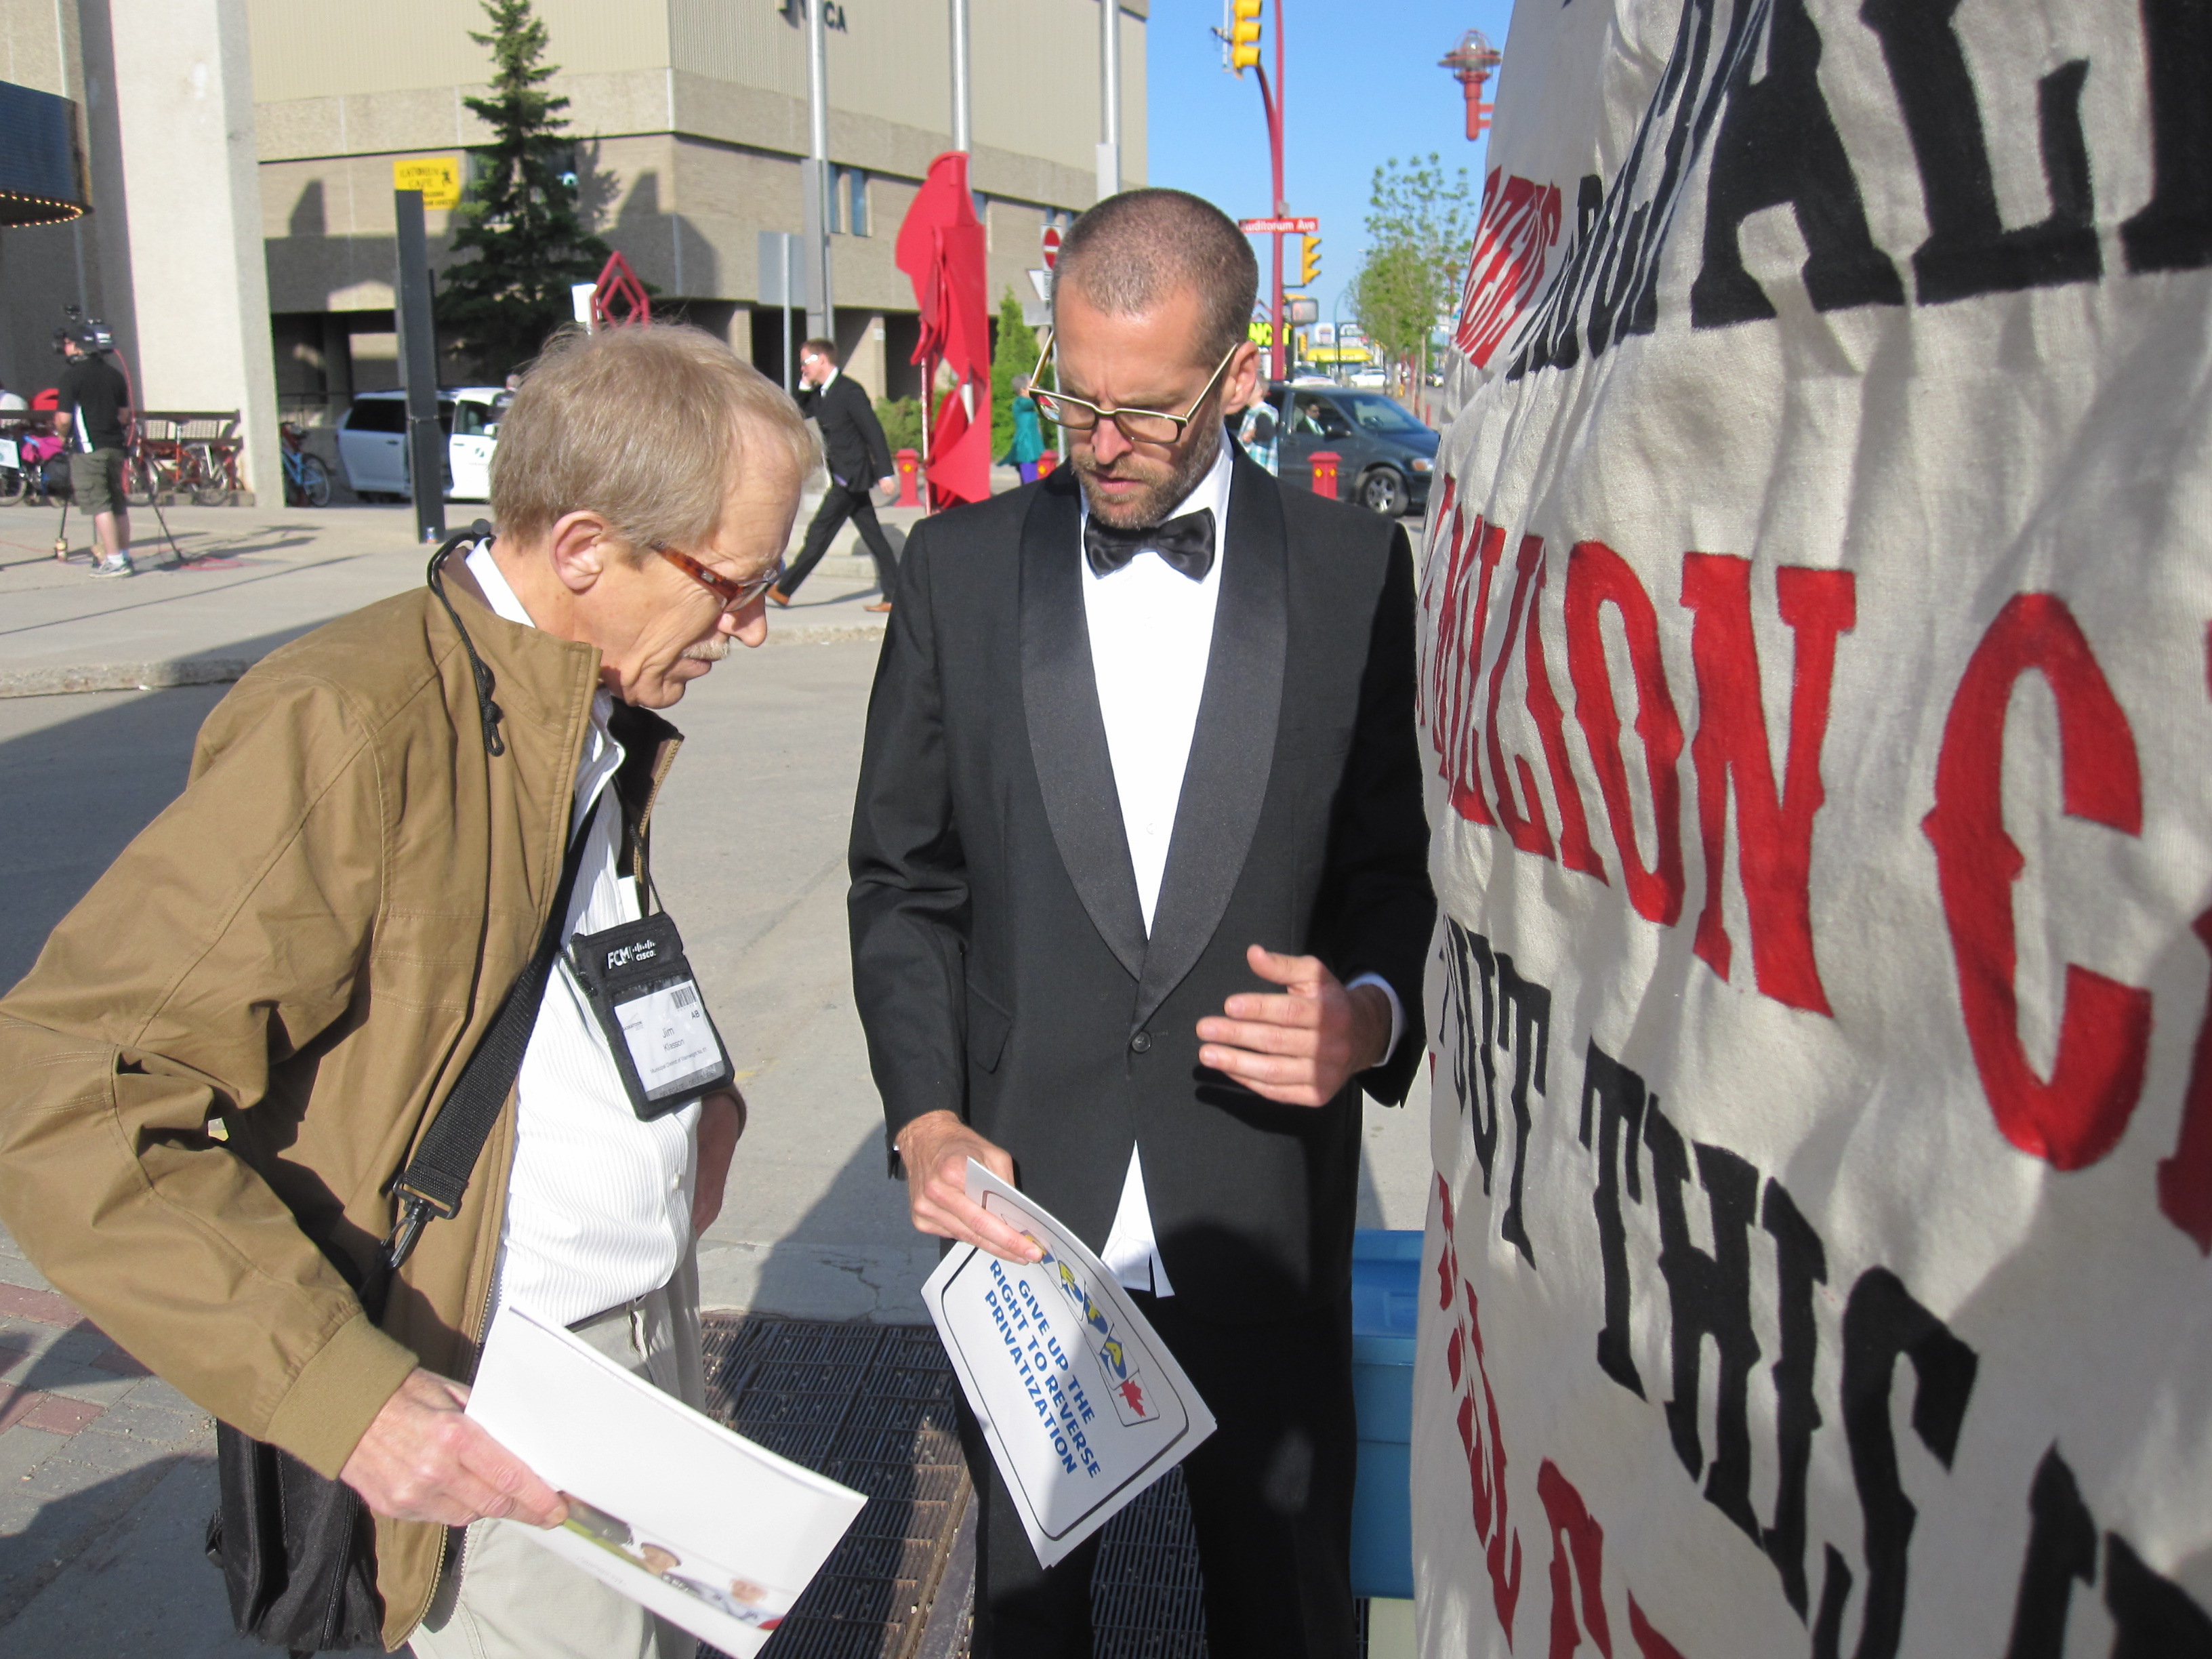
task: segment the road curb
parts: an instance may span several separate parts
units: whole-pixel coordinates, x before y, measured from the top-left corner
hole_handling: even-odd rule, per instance
[[[46,665],[0,671],[0,699],[96,692],[166,689],[232,683],[242,677],[258,659],[221,654],[164,659],[149,662]],[[771,624],[768,646],[846,643],[882,639],[885,630],[882,625]]]

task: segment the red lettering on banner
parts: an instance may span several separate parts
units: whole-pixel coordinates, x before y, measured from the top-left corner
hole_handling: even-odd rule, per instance
[[[1504,640],[1491,672],[1486,720],[1486,744],[1498,820],[1516,848],[1550,859],[1556,856],[1542,804],[1528,758],[1516,753],[1512,758],[1522,795],[1528,803],[1525,815],[1516,799],[1513,773],[1509,773],[1498,730],[1498,712],[1504,675],[1511,661],[1519,629],[1539,625],[1533,599],[1535,574],[1541,568],[1543,542],[1540,537],[1523,536],[1516,560],[1516,572]]]
[[[2142,831],[2142,790],[2136,749],[2126,719],[2074,617],[2060,599],[2045,592],[2017,594],[1999,612],[1971,658],[1951,707],[1937,763],[1934,807],[1922,824],[1936,851],[1939,888],[1954,949],[1965,1024],[1983,1086],[2000,1131],[2014,1145],[2066,1171],[2089,1166],[2107,1154],[2123,1133],[2142,1087],[2151,1023],[2151,994],[2069,963],[2056,1060],[2049,1082],[2037,1076],[2018,1037],[2017,957],[2011,890],[2026,862],[2004,828],[2002,787],[2006,720],[2014,685],[2027,672],[2042,674],[2057,706],[2064,812],[2136,836]]]
[[[1650,597],[1626,562],[1602,542],[1583,541],[1572,548],[1565,581],[1565,610],[1569,675],[1576,693],[1576,714],[1591,753],[1629,900],[1640,915],[1662,926],[1672,926],[1680,919],[1684,888],[1678,763],[1685,739],[1661,659],[1656,612]],[[1654,860],[1647,866],[1641,856],[1620,736],[1621,723],[1606,659],[1601,625],[1602,608],[1613,604],[1621,618],[1637,691],[1636,729],[1643,744],[1655,833]]]
[[[1455,343],[1478,368],[1484,367],[1533,298],[1542,277],[1547,253],[1559,236],[1562,221],[1561,195],[1558,186],[1508,175],[1492,168],[1486,180],[1482,210],[1463,290],[1462,305],[1455,331]]]
[[[1829,714],[1837,637],[1856,625],[1853,573],[1785,567],[1777,575],[1780,615],[1796,635],[1796,662],[1783,788],[1776,788],[1749,600],[1750,561],[1735,556],[1691,552],[1686,555],[1680,601],[1697,612],[1691,647],[1699,701],[1698,726],[1692,744],[1707,889],[1692,949],[1726,981],[1733,957],[1723,908],[1730,781],[1736,805],[1738,862],[1746,900],[1755,981],[1760,992],[1792,1006],[1824,1014],[1832,1012],[1814,957],[1808,896],[1813,822],[1826,796],[1819,767]]]
[[[1442,771],[1455,811],[1474,823],[1489,828],[1496,824],[1482,788],[1478,757],[1478,727],[1474,717],[1492,581],[1502,556],[1505,532],[1479,516],[1463,537],[1456,512],[1449,550],[1449,565],[1439,619],[1434,696],[1441,709],[1435,733]]]
[[[1454,1321],[1446,1347],[1446,1363],[1455,1391],[1464,1389],[1455,1416],[1468,1466],[1472,1512],[1478,1540],[1483,1543],[1496,1612],[1510,1648],[1522,1578],[1522,1558],[1520,1537],[1508,1525],[1508,1496],[1505,1483],[1506,1461],[1494,1393],[1488,1381],[1474,1288],[1462,1279],[1457,1264],[1453,1210],[1449,1185],[1438,1176],[1443,1243],[1438,1261],[1439,1309]],[[1480,1411],[1474,1396],[1478,1382],[1483,1396]],[[1464,1315],[1458,1310],[1463,1291]]]
[[[1548,1457],[1540,1466],[1537,1486],[1553,1539],[1553,1556],[1549,1573],[1552,1602],[1549,1659],[1570,1659],[1578,1645],[1582,1629],[1586,1628],[1593,1646],[1607,1659],[1613,1653],[1603,1596],[1603,1547],[1601,1529],[1590,1515],[1578,1492]],[[1577,1626],[1574,1593],[1579,1579],[1582,1626]]]
[[[1578,784],[1575,780],[1564,734],[1562,712],[1549,676],[1544,652],[1541,605],[1548,569],[1540,555],[1541,543],[1538,541],[1535,576],[1524,625],[1525,647],[1526,707],[1539,732],[1560,818],[1560,858],[1566,867],[1607,882],[1605,866],[1591,843]]]
[[[2197,1035],[2183,1105],[2182,1123],[2174,1154],[2159,1163],[2156,1176],[2160,1210],[2197,1243],[2203,1254],[2212,1255],[2212,1005]],[[2197,917],[2193,929],[2209,951],[2212,951],[2212,910]]]
[[[1602,1659],[1612,1659],[1613,1650],[1604,1598],[1603,1534],[1579,1492],[1548,1457],[1539,1468],[1538,1489],[1553,1539],[1553,1557],[1549,1571],[1552,1605],[1548,1659],[1571,1659],[1584,1633]],[[1631,1633],[1644,1659],[1682,1659],[1677,1648],[1653,1627],[1632,1594],[1627,1597]],[[1577,1584],[1579,1588],[1580,1621],[1576,1612]]]

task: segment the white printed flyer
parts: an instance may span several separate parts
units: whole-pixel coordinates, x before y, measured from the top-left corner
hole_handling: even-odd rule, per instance
[[[533,1541],[737,1659],[750,1659],[769,1639],[865,1504],[865,1496],[783,1459],[725,1428],[561,1330],[507,1309],[495,1322],[470,1399],[467,1413],[566,1498],[571,1513],[562,1528],[523,1529]]]
[[[971,1159],[966,1175],[969,1198],[1035,1242],[1045,1254],[1035,1264],[1008,1263],[968,1244],[951,1249],[923,1287],[923,1297],[1042,1565],[1050,1566],[1066,1556],[1214,1431],[1215,1419],[1182,1370],[1103,1264],[1048,1213]]]

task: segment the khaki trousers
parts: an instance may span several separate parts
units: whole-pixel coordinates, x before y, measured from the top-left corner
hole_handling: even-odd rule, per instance
[[[449,1536],[449,1561],[432,1608],[410,1641],[416,1659],[694,1659],[697,1639],[533,1543],[527,1528],[512,1522],[479,1521]],[[694,1407],[704,1406],[704,1388],[696,1261],[689,1254],[665,1287],[570,1328],[584,1341]]]

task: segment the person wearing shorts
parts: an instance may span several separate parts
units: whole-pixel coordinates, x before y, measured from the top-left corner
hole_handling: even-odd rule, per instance
[[[129,550],[130,532],[123,478],[126,427],[131,416],[128,384],[119,369],[78,336],[64,335],[62,349],[70,364],[60,379],[55,425],[69,445],[71,484],[76,505],[94,521],[97,544],[93,574],[95,577],[126,577],[135,574]]]

